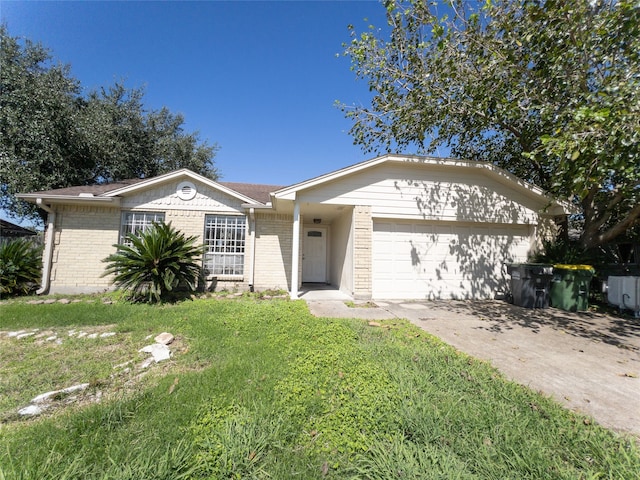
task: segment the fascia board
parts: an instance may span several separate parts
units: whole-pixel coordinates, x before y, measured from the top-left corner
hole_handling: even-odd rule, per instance
[[[335,171],[286,187],[271,194],[274,198],[285,200],[295,200],[297,192],[306,189],[322,184],[365,169],[384,162],[387,160],[388,155],[379,157],[363,162]]]
[[[101,196],[108,197],[121,196],[168,182],[177,179],[186,177],[192,180],[206,185],[247,203],[255,204],[255,199],[250,198],[209,179],[187,169],[181,169],[143,181],[105,193]]]
[[[96,204],[107,204],[115,206],[120,206],[120,198],[114,198],[98,196],[59,195],[49,195],[27,194],[18,194],[16,197],[27,201],[34,204],[38,202],[38,200],[47,204],[79,204],[83,205]]]
[[[272,209],[272,205],[271,204],[253,203],[244,203],[240,205],[242,206],[240,207],[247,208],[252,208],[256,209],[267,210]]]

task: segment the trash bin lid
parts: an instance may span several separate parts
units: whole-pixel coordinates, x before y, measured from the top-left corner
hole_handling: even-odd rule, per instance
[[[594,267],[593,267],[589,265],[582,265],[562,264],[557,264],[553,265],[554,269],[569,270],[587,270],[593,272],[595,271]]]
[[[530,272],[535,275],[552,275],[553,270],[553,266],[549,264],[533,263],[526,264],[522,264],[522,267]]]

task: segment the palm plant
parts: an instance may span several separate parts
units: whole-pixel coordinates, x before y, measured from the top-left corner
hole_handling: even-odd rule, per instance
[[[0,294],[7,294],[11,295],[24,294],[29,294],[38,286],[40,279],[42,267],[41,248],[33,244],[30,240],[22,239],[17,239],[0,245]]]
[[[116,244],[117,251],[102,261],[108,263],[104,276],[114,274],[115,287],[130,290],[133,298],[146,297],[149,302],[162,302],[171,299],[178,287],[185,286],[191,291],[195,290],[201,270],[197,260],[203,251],[202,247],[196,245],[197,236],[186,237],[169,224],[153,223],[152,227],[145,231],[127,235],[126,239],[129,244]]]

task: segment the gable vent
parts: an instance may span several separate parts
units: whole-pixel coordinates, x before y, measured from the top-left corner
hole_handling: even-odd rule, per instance
[[[186,201],[190,200],[194,198],[197,192],[196,187],[192,182],[185,181],[178,184],[176,191],[177,196],[181,199]]]

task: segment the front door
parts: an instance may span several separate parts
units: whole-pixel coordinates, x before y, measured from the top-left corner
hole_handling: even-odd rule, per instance
[[[325,283],[327,280],[327,242],[326,240],[327,232],[326,228],[320,227],[318,228],[304,228],[303,235],[302,278],[302,283]]]

